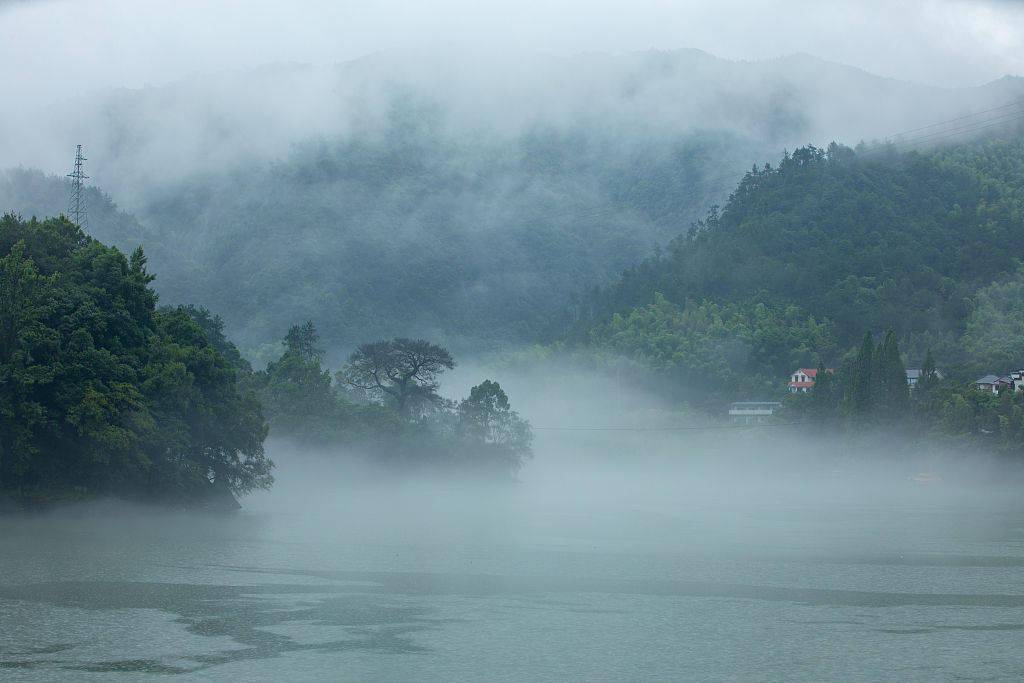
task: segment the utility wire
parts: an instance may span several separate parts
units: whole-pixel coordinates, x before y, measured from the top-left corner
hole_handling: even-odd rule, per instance
[[[705,431],[728,430],[813,424],[808,421],[797,421],[795,422],[779,422],[752,424],[695,426],[640,427],[628,426],[531,426],[534,431],[611,431],[644,432],[687,431]]]
[[[862,157],[883,152],[890,147],[904,147],[917,145],[923,143],[934,143],[944,139],[965,135],[993,127],[1008,125],[1016,120],[1024,119],[1024,110],[976,121],[951,128],[912,138],[906,139],[887,140],[883,145],[861,153]]]
[[[951,119],[934,123],[924,126],[892,134],[889,138],[897,137],[942,126],[959,121],[990,113],[1024,105],[1024,99],[1017,99],[1015,101],[985,110],[977,111]]]

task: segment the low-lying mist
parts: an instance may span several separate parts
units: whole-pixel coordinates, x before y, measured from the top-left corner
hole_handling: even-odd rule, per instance
[[[649,596],[667,606],[692,597],[859,608],[893,604],[1016,604],[1001,586],[987,588],[995,595],[965,596],[960,573],[1008,572],[1021,562],[998,545],[1016,536],[1020,515],[1020,468],[974,453],[958,453],[881,434],[845,435],[803,425],[739,428],[704,422],[705,430],[537,430],[534,455],[514,481],[386,471],[345,450],[315,452],[271,439],[267,448],[277,464],[274,488],[243,498],[243,509],[233,515],[168,511],[107,501],[26,517],[0,517],[0,565],[16,599],[109,609],[136,607],[170,611],[200,630],[206,614],[217,616],[221,599],[261,624],[302,623],[304,610],[320,610],[335,621],[368,601],[373,614],[410,601],[470,607],[477,600],[512,601],[515,609],[592,610],[619,604],[630,610]],[[614,378],[541,366],[530,372],[486,370],[507,388],[513,404],[538,427],[622,426],[696,422],[669,409],[654,396],[620,387]],[[219,632],[245,643],[255,639],[250,624],[227,620]],[[487,602],[479,608],[491,615],[500,606]],[[445,388],[458,395],[460,375]]]
[[[980,454],[954,452],[927,438],[885,433],[853,434],[810,425],[737,426],[675,411],[651,394],[623,387],[612,377],[541,367],[533,371],[485,371],[506,389],[514,405],[536,428],[534,454],[513,482],[418,472],[412,475],[372,468],[356,452],[310,451],[272,440],[268,449],[277,464],[275,488],[244,499],[244,514],[293,520],[294,532],[309,540],[321,537],[332,542],[465,548],[479,545],[568,551],[618,548],[658,552],[786,552],[856,552],[858,543],[886,552],[943,530],[929,527],[934,513],[995,511],[1014,507],[1021,468]],[[462,378],[482,377],[480,368],[466,366],[444,386],[453,395],[460,395]]]

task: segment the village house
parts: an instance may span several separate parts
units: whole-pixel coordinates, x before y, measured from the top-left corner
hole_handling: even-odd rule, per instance
[[[977,390],[993,393],[998,393],[1005,389],[1009,389],[1014,392],[1018,392],[1024,390],[1024,370],[1017,370],[1003,376],[998,376],[990,374],[976,380],[973,384]]]
[[[1012,387],[1015,392],[1024,390],[1024,370],[1018,370],[1010,373],[1008,377]]]
[[[818,372],[816,368],[799,368],[791,374],[788,384],[788,391],[791,393],[807,393],[813,388],[816,378]],[[826,371],[831,374],[835,372],[833,368],[827,368]]]
[[[800,368],[792,373],[788,386],[789,393],[807,393],[813,388],[818,369],[812,368]]]
[[[974,386],[977,390],[993,393],[999,393],[1000,390],[1006,387],[1013,386],[1013,383],[1009,376],[1002,377],[992,374],[990,374],[980,378],[974,382]]]
[[[922,376],[922,368],[906,368],[906,374],[908,387],[912,390],[916,387]],[[939,379],[943,378],[941,371],[935,369],[935,377]]]

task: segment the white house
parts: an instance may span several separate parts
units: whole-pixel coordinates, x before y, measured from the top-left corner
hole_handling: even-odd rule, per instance
[[[817,373],[817,369],[813,368],[799,368],[791,374],[790,380],[788,384],[788,389],[790,393],[807,393],[814,385]]]
[[[1024,390],[1024,370],[1016,370],[1018,371],[1011,372],[1007,379],[1015,392]]]

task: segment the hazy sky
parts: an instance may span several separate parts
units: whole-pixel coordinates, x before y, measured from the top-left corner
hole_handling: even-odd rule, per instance
[[[479,49],[564,52],[664,49],[696,47],[726,58],[756,59],[801,51],[853,65],[883,75],[941,85],[980,84],[1008,73],[1024,74],[1024,3],[1004,1],[932,0],[866,0],[829,2],[825,0],[687,2],[676,0],[358,0],[273,2],[176,0],[0,0],[0,81],[8,98],[77,94],[97,87],[157,84],[192,74],[285,61],[323,63],[349,59],[375,51],[440,46]]]

